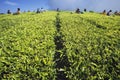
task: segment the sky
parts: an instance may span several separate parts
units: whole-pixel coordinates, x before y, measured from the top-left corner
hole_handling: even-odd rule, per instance
[[[29,11],[27,10],[33,11],[37,9],[37,8],[41,8],[41,7],[45,9],[54,9],[58,8],[62,10],[75,10],[76,8],[80,8],[80,10],[83,10],[85,8],[88,10],[99,11],[103,11],[104,9],[108,10],[112,9],[110,10],[116,11],[116,10],[120,11],[120,0],[0,0],[0,13],[5,13],[8,11],[6,10],[11,10],[11,12],[16,12],[17,8],[21,8],[21,11]]]

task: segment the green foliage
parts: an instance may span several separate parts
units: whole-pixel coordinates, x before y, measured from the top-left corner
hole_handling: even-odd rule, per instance
[[[70,65],[65,67],[59,70],[64,70],[65,75],[66,73],[66,78],[68,78],[68,80],[120,80],[120,17],[118,16],[107,16],[95,13],[91,13],[87,12],[83,14],[78,14],[74,13],[72,14],[68,12],[59,12],[59,17],[57,17],[57,22],[56,19],[57,12],[55,12],[49,11],[51,12],[47,12],[39,14],[31,13],[31,12],[18,15],[0,15],[0,79],[15,80],[50,80],[55,80],[57,76],[57,70],[55,67],[56,64],[54,60],[56,51],[55,38],[60,36],[60,40],[56,41],[56,43],[62,43],[63,46],[62,49],[59,49],[60,56],[59,61],[63,61],[65,60],[65,62],[61,62],[61,63],[65,63],[69,62]],[[58,31],[56,28],[57,25],[60,29]],[[55,23],[59,22],[59,26]]]
[[[56,17],[55,19],[56,13],[54,12],[47,12],[49,13],[37,14],[29,13],[18,15],[7,15],[0,20],[0,79],[21,80],[29,80],[27,79],[36,80],[54,80],[55,78],[55,72],[53,59],[55,52],[54,36],[56,29],[54,24]]]
[[[71,66],[70,67],[66,67],[66,73],[69,80],[119,80],[120,78],[120,55],[120,30],[119,32],[120,27],[119,22],[120,24],[120,17],[110,17],[104,16],[94,13],[88,13],[80,15],[76,14],[73,14],[71,15],[67,13],[62,13],[60,14],[61,26],[62,26],[61,29],[62,34],[64,34],[63,40],[65,41],[64,45],[66,46],[67,50],[67,54],[69,61],[71,64]],[[105,27],[107,28],[99,28],[95,26],[100,25]]]

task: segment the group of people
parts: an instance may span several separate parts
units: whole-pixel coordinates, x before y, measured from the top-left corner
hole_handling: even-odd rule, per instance
[[[12,14],[15,15],[22,13],[20,11],[20,8],[17,8],[17,12],[15,13]],[[11,14],[13,13],[9,10],[8,9],[7,14]]]
[[[40,9],[38,8],[36,12],[37,13],[41,13],[46,11],[46,10],[42,8]],[[14,12],[13,15],[17,15],[21,13],[20,10],[20,8],[17,8],[17,10],[15,14]],[[7,14],[12,14],[12,13],[9,9],[7,12]],[[30,12],[30,11],[29,10],[29,12]]]
[[[115,15],[119,15],[120,17],[120,12],[116,11],[114,13]]]
[[[115,15],[119,15],[120,17],[120,12],[116,11],[113,13],[112,10],[109,10],[108,13],[105,9],[101,14],[109,16],[114,14]],[[82,12],[81,12],[79,8],[77,8],[75,12],[75,13],[79,13],[77,14],[82,13],[84,13]],[[85,9],[84,9],[84,12],[88,11]]]
[[[120,12],[116,11],[113,13],[112,10],[109,10],[107,13],[106,10],[104,10],[101,14],[109,16],[113,14],[116,15],[120,15]]]
[[[46,11],[46,10],[42,8],[40,9],[38,8],[36,12],[37,13],[42,13]]]
[[[115,15],[119,15],[120,17],[120,12],[116,11],[113,13],[112,10],[109,10],[108,13],[105,9],[102,13],[99,14],[101,14],[109,16],[114,14]],[[87,12],[87,9],[84,9],[84,12],[80,11],[80,9],[78,7],[75,12],[75,13],[79,13],[77,14]],[[42,13],[46,11],[46,9],[45,11],[42,7],[41,9],[38,8],[36,12],[37,13]],[[17,12],[15,14],[14,12],[13,15],[17,15],[21,13],[20,10],[20,8],[17,8]],[[12,13],[9,9],[7,12],[7,14],[12,14]],[[58,7],[57,10],[58,11],[60,11]]]
[[[81,12],[79,8],[77,8],[75,12],[79,14],[80,13],[84,13],[82,12]],[[88,11],[86,10],[88,9],[84,9],[84,12]]]

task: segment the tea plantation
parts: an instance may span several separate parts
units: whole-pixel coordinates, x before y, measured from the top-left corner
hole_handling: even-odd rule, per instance
[[[14,15],[8,14],[0,15],[0,80],[120,80],[120,16],[108,16],[96,13],[91,13],[87,12],[83,14],[79,14],[67,12],[66,11],[60,12],[50,11],[49,11],[42,13],[38,14],[31,12],[26,13],[22,13],[19,15]]]

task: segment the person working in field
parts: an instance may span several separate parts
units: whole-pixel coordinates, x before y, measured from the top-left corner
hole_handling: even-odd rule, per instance
[[[111,10],[107,12],[107,16],[113,15],[112,14],[112,10]]]
[[[41,8],[41,9],[38,8],[36,13],[41,13],[45,12],[45,9]]]
[[[17,12],[15,13],[13,13],[13,15],[17,15],[21,13],[20,10],[20,8],[17,8]]]
[[[120,12],[118,12],[119,17],[120,16]]]
[[[104,15],[106,15],[106,10],[105,10],[101,13]]]
[[[79,14],[80,13],[80,9],[78,7],[77,10],[75,12]]]
[[[116,11],[114,13],[115,15],[119,15],[120,17],[120,12]]]
[[[56,11],[59,12],[60,11],[58,7]]]
[[[38,8],[36,13],[40,13],[40,12],[39,8]]]
[[[87,12],[87,9],[84,9],[84,12]]]
[[[11,14],[11,11],[9,10],[8,9],[7,14]]]
[[[44,11],[44,9],[42,7],[40,11],[42,14]]]
[[[20,8],[17,9],[17,14],[20,14]]]

